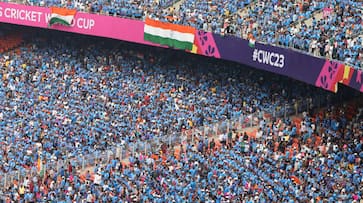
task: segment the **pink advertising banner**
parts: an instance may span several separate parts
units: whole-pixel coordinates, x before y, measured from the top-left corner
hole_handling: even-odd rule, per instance
[[[22,25],[43,28],[51,29],[76,33],[111,38],[133,42],[150,45],[159,46],[143,40],[144,38],[143,33],[144,26],[144,22],[139,20],[134,20],[122,18],[116,18],[111,16],[107,16],[78,12],[75,17],[72,26],[68,27],[57,25],[48,28],[48,23],[51,13],[50,8],[42,7],[30,6],[15,4],[0,2],[0,22]]]

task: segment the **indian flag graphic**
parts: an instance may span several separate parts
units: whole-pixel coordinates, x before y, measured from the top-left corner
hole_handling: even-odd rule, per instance
[[[257,41],[253,38],[250,38],[249,40],[249,44],[248,45],[252,48],[256,47],[255,46],[255,41]]]
[[[45,164],[44,166],[43,162],[40,157],[38,157],[37,164],[37,171],[40,176],[43,177],[46,169],[45,168]]]
[[[63,8],[52,7],[51,10],[51,16],[49,22],[49,26],[51,26],[55,24],[59,24],[69,26],[71,25],[75,15],[77,11],[75,10]]]
[[[178,25],[170,23],[162,22],[154,20],[148,18],[145,20],[144,33],[144,40],[152,42],[157,44],[164,45],[178,49],[187,50],[193,50],[194,37],[195,33],[195,28],[188,26]]]
[[[37,169],[38,173],[41,171],[42,167],[42,161],[40,157],[38,157],[37,164]]]

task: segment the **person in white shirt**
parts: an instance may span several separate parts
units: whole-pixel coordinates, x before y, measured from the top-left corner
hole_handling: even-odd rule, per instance
[[[257,132],[256,135],[256,139],[261,139],[263,135],[263,132],[261,127]]]
[[[94,184],[99,185],[101,184],[101,175],[98,173],[96,173],[94,177]]]
[[[87,195],[86,202],[88,203],[92,203],[94,198],[93,199],[93,195],[89,190]]]
[[[220,144],[221,142],[224,146],[226,144],[227,136],[226,134],[220,134],[219,137]]]
[[[29,179],[30,178],[26,177],[23,183],[23,186],[26,187],[29,185]]]
[[[309,49],[310,48],[309,52],[314,54],[315,56],[318,49],[317,48],[317,43],[318,43],[316,39],[313,39],[310,44],[310,45]]]

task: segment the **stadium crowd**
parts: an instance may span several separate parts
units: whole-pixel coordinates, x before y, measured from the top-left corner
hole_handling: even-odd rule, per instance
[[[351,0],[332,0],[328,1],[318,0],[298,1],[294,0],[284,1],[273,0],[265,1],[256,1],[248,0],[240,1],[234,0],[225,2],[218,0],[212,1],[202,0],[198,1],[190,0],[182,0],[178,8],[173,8],[175,1],[99,1],[93,2],[81,0],[74,1],[60,0],[30,0],[26,2],[32,5],[51,6],[57,6],[73,8],[83,11],[109,15],[142,19],[149,17],[178,24],[190,25],[203,30],[210,31],[224,35],[232,35],[247,39],[253,38],[258,42],[298,49],[312,54],[316,56],[325,57],[341,61],[358,68],[362,68],[363,64],[362,15],[363,2]],[[324,9],[330,10],[325,14]]]
[[[111,145],[123,142],[129,143],[139,140],[146,140],[191,128],[260,111],[281,116],[286,103],[293,107],[293,101],[313,95],[314,101],[320,93],[324,97],[332,95],[297,82],[292,90],[290,80],[257,71],[242,69],[239,65],[186,55],[168,50],[149,48],[114,41],[100,40],[69,34],[40,31],[28,32],[21,47],[0,54],[0,143],[1,173],[35,167],[39,157],[47,164],[58,159],[66,159],[68,155],[91,154],[98,150],[105,150]],[[195,146],[189,145],[181,149],[178,157],[169,150],[163,151],[163,158],[131,157],[127,166],[122,166],[119,159],[112,159],[105,165],[99,165],[84,175],[71,162],[59,170],[50,167],[41,175],[30,176],[13,184],[7,188],[2,188],[1,192],[13,201],[98,202],[140,201],[149,202],[221,202],[225,200],[272,201],[282,202],[317,198],[335,201],[360,200],[362,196],[362,110],[345,112],[346,108],[338,109],[331,107],[326,113],[313,118],[306,112],[301,123],[284,120],[276,121],[271,125],[261,120],[260,129],[254,137],[238,134],[220,141],[229,145],[215,150],[218,140],[202,138]],[[350,116],[353,112],[359,112],[358,117]]]
[[[87,154],[97,149],[104,149],[114,143],[131,142],[136,139],[146,140],[198,126],[206,125],[220,121],[260,111],[272,114],[282,114],[284,105],[293,106],[292,98],[301,99],[308,96],[309,91],[299,87],[287,97],[288,82],[278,82],[278,77],[266,80],[266,75],[252,71],[247,74],[239,69],[231,70],[222,64],[196,61],[187,58],[183,64],[179,60],[173,64],[174,58],[181,57],[164,51],[155,54],[148,54],[139,49],[120,43],[111,48],[101,48],[106,45],[104,41],[86,45],[82,44],[83,38],[70,35],[53,34],[51,38],[30,37],[32,42],[12,51],[2,53],[0,59],[1,94],[0,134],[9,136],[0,137],[2,143],[1,156],[2,163],[0,168],[3,172],[33,165],[38,158],[37,150],[40,146],[44,151],[42,157],[47,160],[59,159],[67,155]],[[63,44],[53,38],[65,38]]]

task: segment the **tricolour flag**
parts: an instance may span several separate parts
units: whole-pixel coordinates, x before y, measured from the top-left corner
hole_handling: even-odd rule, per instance
[[[37,172],[40,173],[41,169],[42,171],[43,165],[42,161],[40,157],[38,157],[37,164]]]
[[[144,33],[144,40],[152,42],[157,44],[164,45],[178,49],[187,50],[192,50],[194,41],[195,33],[195,28],[188,26],[178,25],[170,23],[162,22],[154,20],[148,18],[145,20]]]
[[[69,26],[71,25],[75,15],[77,11],[76,10],[63,8],[52,7],[51,10],[51,16],[49,20],[49,26],[51,26],[54,24],[59,24]]]
[[[37,164],[37,171],[40,176],[43,177],[45,172],[45,164],[44,166],[43,162],[40,157],[38,157]]]
[[[249,41],[249,46],[252,48],[256,47],[255,46],[255,39],[254,38],[250,38]]]

